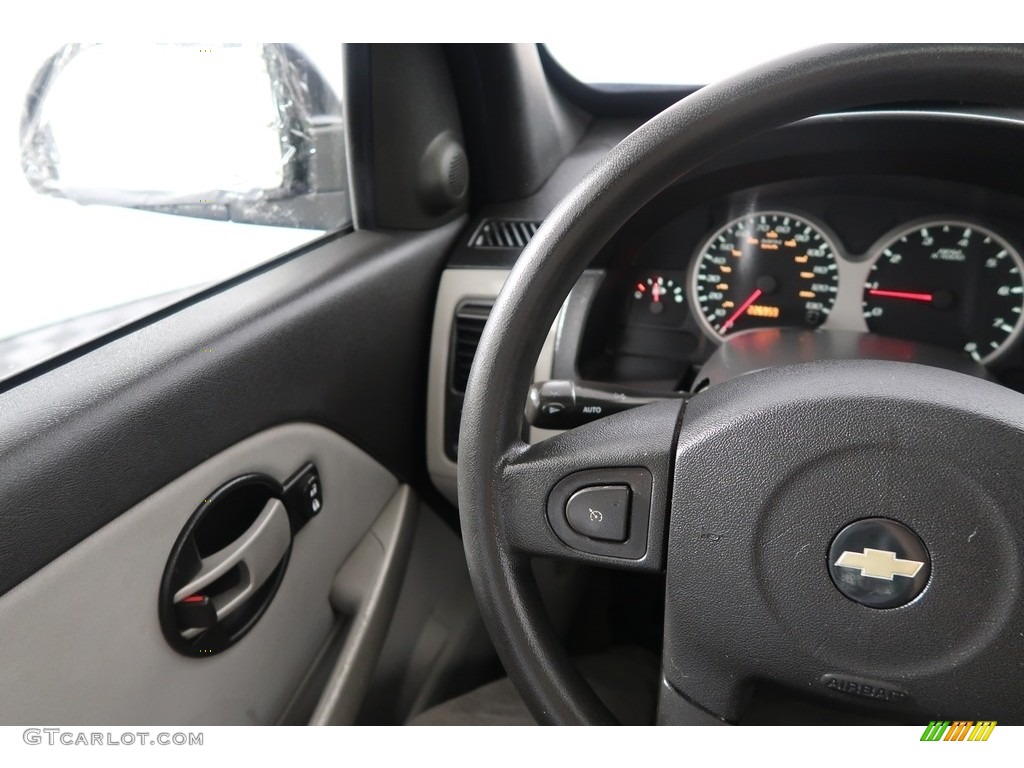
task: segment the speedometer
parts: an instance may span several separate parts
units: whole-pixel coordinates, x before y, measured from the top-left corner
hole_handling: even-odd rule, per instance
[[[1020,332],[1024,309],[1024,264],[1016,251],[1004,240],[989,230],[974,224],[939,220],[914,224],[891,238],[881,250],[870,272],[864,289],[863,308],[868,328],[873,332],[927,343],[961,351],[980,362],[990,362],[1010,346]]]
[[[833,308],[838,290],[838,270],[833,247],[820,228],[793,214],[784,212],[756,212],[731,221],[711,236],[698,252],[691,278],[692,302],[704,327],[713,336],[720,339],[733,332],[756,328],[787,326],[814,328],[823,323]]]

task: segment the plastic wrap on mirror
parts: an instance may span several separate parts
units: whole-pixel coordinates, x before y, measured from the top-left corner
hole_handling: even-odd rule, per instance
[[[36,191],[86,203],[131,207],[197,217],[330,230],[349,221],[340,102],[319,73],[295,46],[274,44],[217,46],[154,44],[68,44],[55,53],[42,67],[27,98],[21,125],[21,161],[26,180]]]

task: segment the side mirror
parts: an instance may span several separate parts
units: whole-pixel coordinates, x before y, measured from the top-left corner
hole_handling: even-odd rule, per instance
[[[322,75],[298,49],[284,44],[214,46],[151,44],[66,45],[43,65],[27,98],[20,130],[22,169],[34,190],[78,201],[167,212],[174,214],[259,224],[333,230],[349,207],[341,103]]]

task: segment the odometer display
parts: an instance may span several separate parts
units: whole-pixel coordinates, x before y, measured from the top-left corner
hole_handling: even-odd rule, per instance
[[[758,212],[733,220],[711,236],[698,253],[692,279],[693,302],[706,329],[719,339],[738,331],[757,328],[785,326],[813,328],[822,324],[832,310],[838,290],[838,270],[832,245],[819,229],[798,216],[783,212]]]
[[[1024,266],[1019,255],[1005,240],[979,226],[960,222],[932,221],[915,225],[892,238],[881,250],[869,274],[863,297],[864,316],[869,329],[873,332],[958,350],[980,362],[989,362],[1007,348],[1020,332],[1024,307]]]

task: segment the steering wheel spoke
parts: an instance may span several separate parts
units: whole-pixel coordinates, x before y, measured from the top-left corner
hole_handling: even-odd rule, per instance
[[[520,554],[558,557],[628,569],[656,571],[664,568],[664,535],[670,492],[670,478],[674,440],[682,408],[681,401],[667,401],[633,409],[563,433],[532,446],[516,446],[501,471],[500,517],[510,548]]]

